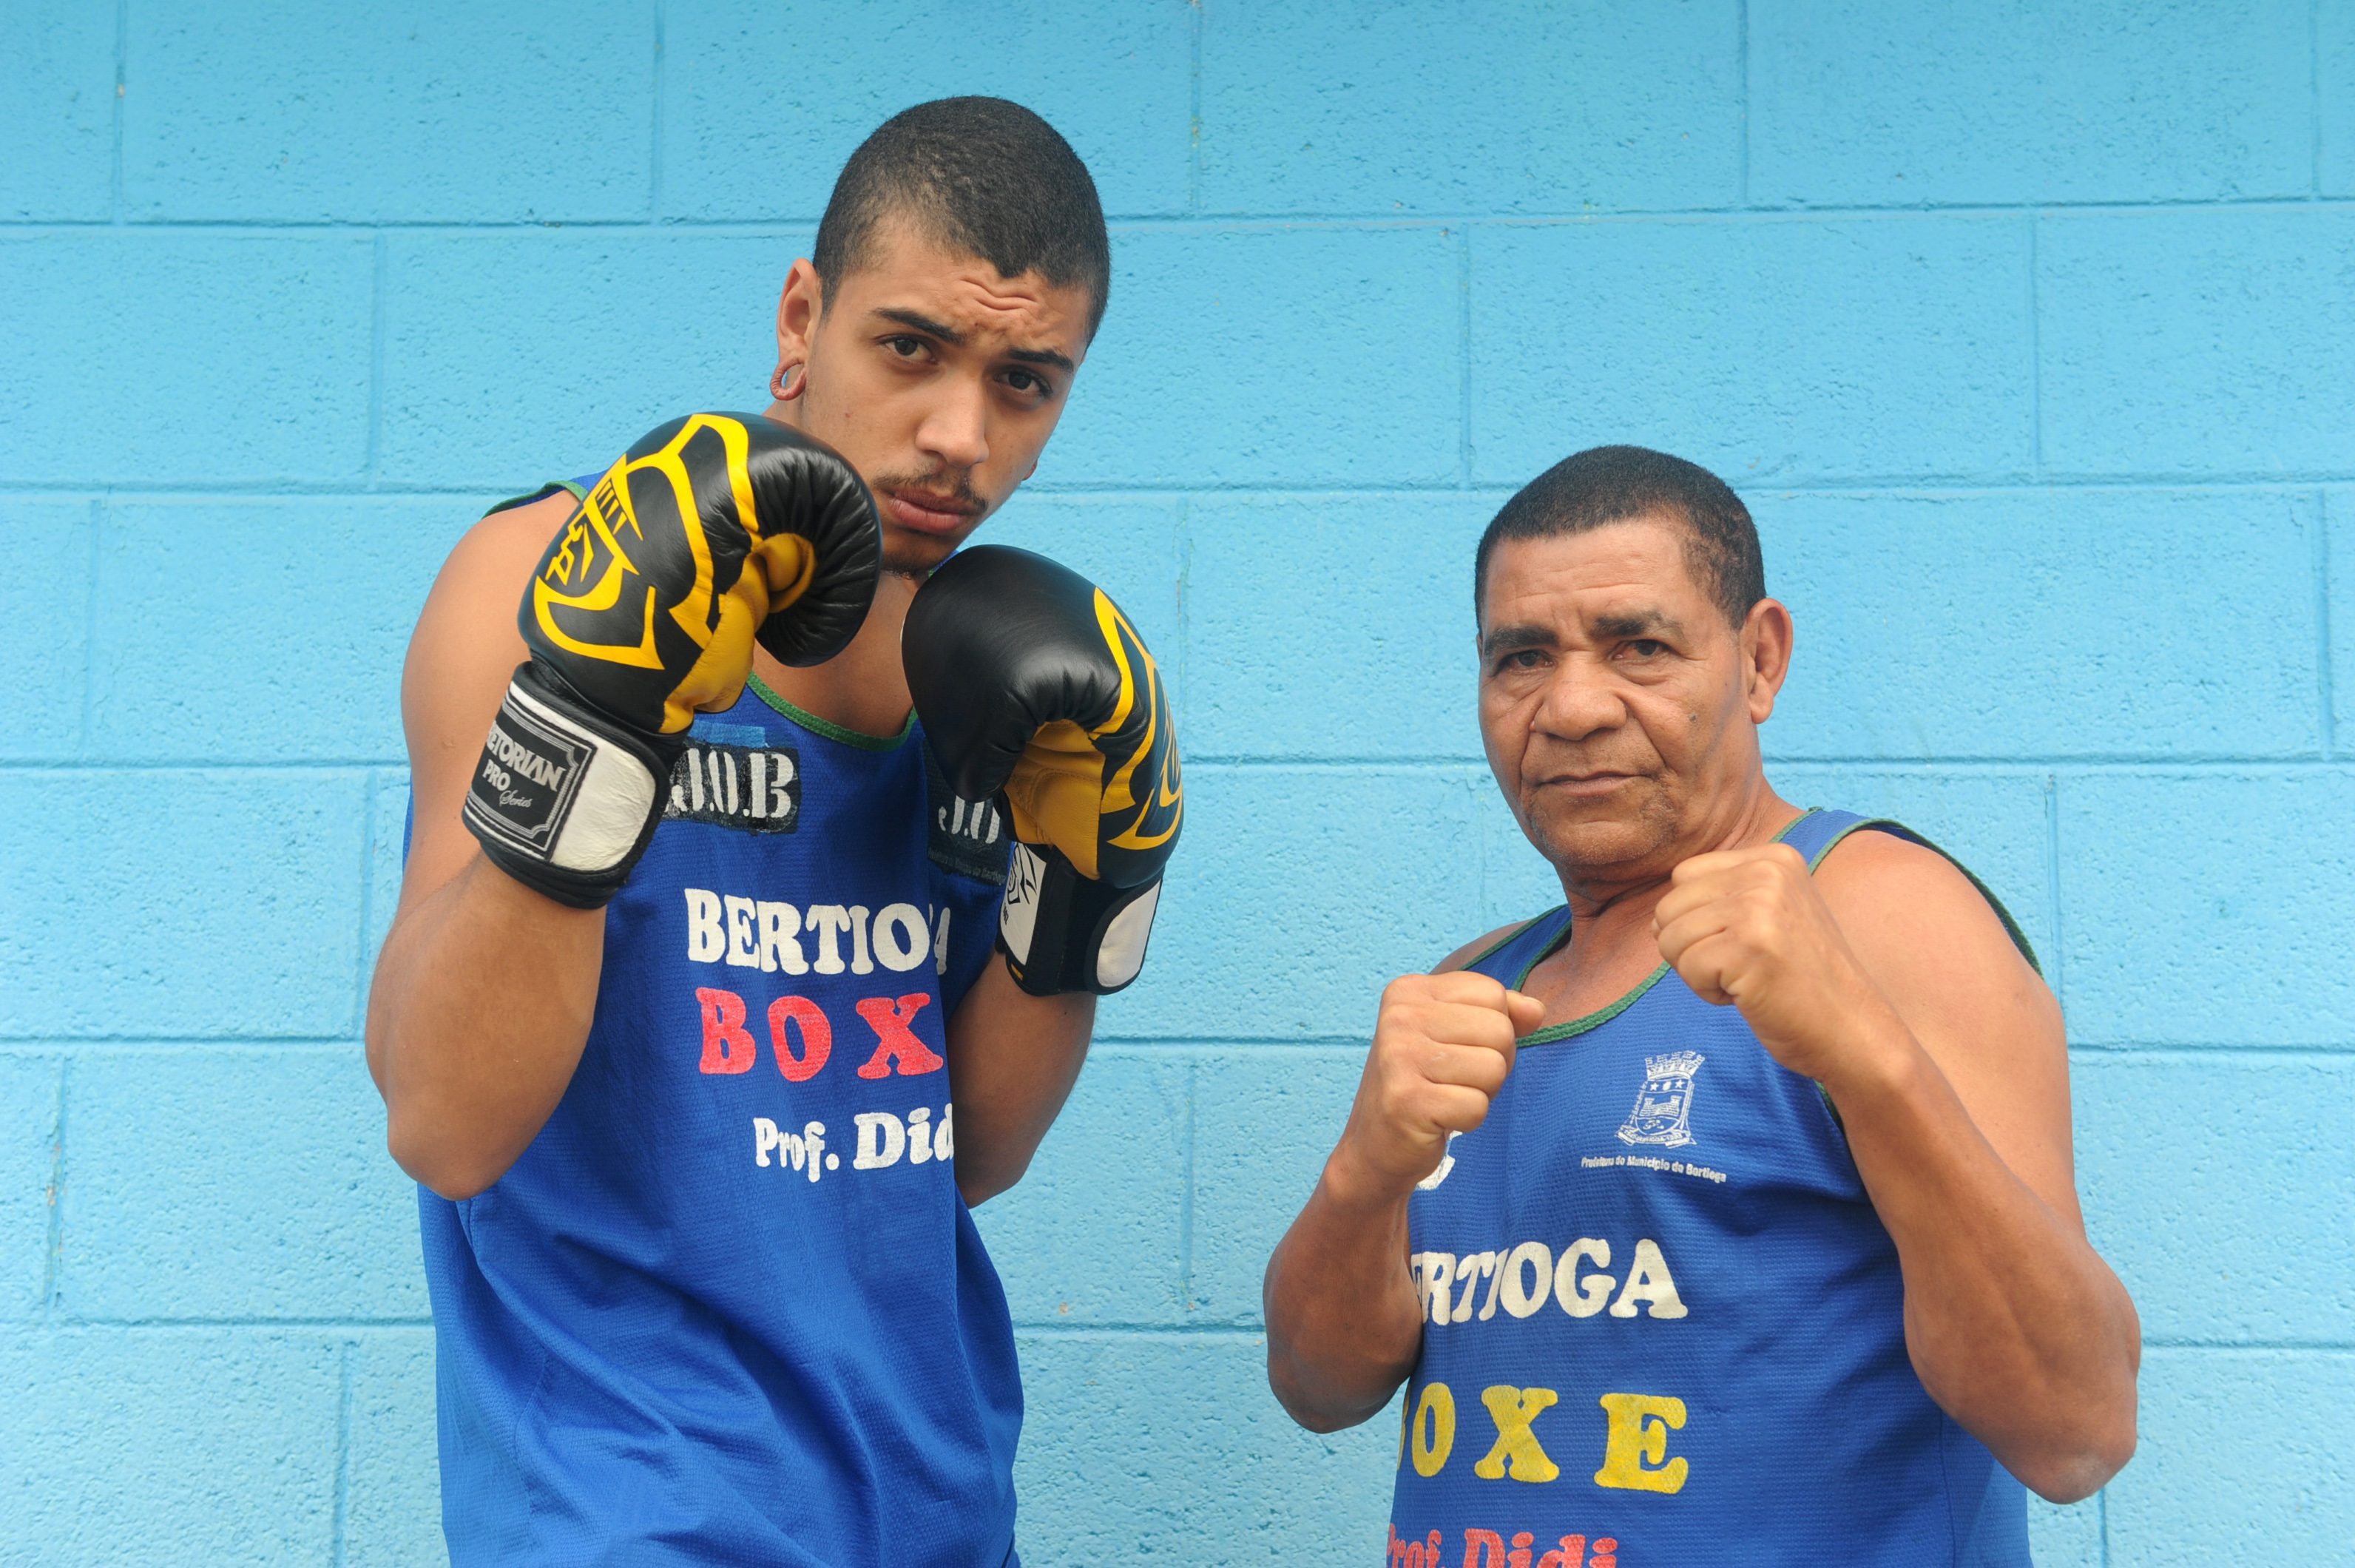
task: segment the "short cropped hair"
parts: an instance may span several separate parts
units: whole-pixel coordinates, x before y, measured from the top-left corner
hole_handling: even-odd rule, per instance
[[[838,176],[819,225],[813,261],[824,293],[868,261],[877,229],[887,218],[906,215],[940,241],[993,264],[1004,278],[1036,270],[1054,287],[1083,286],[1091,296],[1090,336],[1100,324],[1108,298],[1110,266],[1108,238],[1098,194],[1089,172],[1063,137],[1035,112],[1004,99],[969,95],[919,103],[888,119],[854,152]]]
[[[1738,629],[1753,606],[1766,596],[1761,549],[1753,521],[1745,506],[1724,482],[1706,469],[1681,458],[1634,445],[1607,445],[1582,451],[1560,462],[1512,496],[1487,525],[1476,551],[1475,616],[1484,612],[1486,571],[1494,549],[1502,542],[1579,534],[1605,525],[1664,514],[1684,525],[1686,564],[1694,580]]]

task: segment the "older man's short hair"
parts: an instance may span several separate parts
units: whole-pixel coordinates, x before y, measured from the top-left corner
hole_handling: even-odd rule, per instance
[[[1476,555],[1475,615],[1483,612],[1487,567],[1496,545],[1507,541],[1572,535],[1618,522],[1662,515],[1683,525],[1687,536],[1686,561],[1694,580],[1738,629],[1753,606],[1766,595],[1759,539],[1748,508],[1724,482],[1700,465],[1667,453],[1634,445],[1605,445],[1582,451],[1560,462],[1512,496],[1487,526]]]

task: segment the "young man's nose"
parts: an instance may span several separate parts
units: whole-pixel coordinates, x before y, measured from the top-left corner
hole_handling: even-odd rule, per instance
[[[975,384],[944,389],[922,422],[915,437],[922,451],[946,467],[970,470],[987,459],[986,389]]]

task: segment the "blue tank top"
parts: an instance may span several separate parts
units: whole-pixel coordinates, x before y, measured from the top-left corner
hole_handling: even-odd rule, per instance
[[[461,1203],[420,1189],[425,1257],[435,1321],[445,1531],[456,1568],[492,1563],[984,1565],[1014,1563],[1012,1467],[1022,1407],[1006,1296],[954,1180],[954,1120],[944,1059],[945,1021],[989,961],[1007,842],[996,815],[956,800],[931,766],[916,724],[890,741],[855,735],[795,709],[755,681],[728,712],[698,718],[649,849],[609,907],[595,1019],[570,1087],[535,1141],[495,1186]]]
[[[2023,1488],[1927,1396],[1906,1355],[1897,1253],[1860,1182],[1835,1114],[1816,1083],[1778,1065],[1734,1008],[1707,1005],[1666,965],[1608,1008],[1527,1036],[1484,1125],[1459,1136],[1409,1203],[1411,1260],[1425,1308],[1421,1359],[1407,1388],[1388,1562],[1409,1568],[1748,1568],[1761,1564],[1930,1565],[2029,1563]],[[1523,926],[1468,966],[1513,986],[1569,939],[1569,911],[1560,908]],[[1814,865],[1846,834],[1867,827],[1924,842],[1898,825],[1817,810],[1781,834]]]

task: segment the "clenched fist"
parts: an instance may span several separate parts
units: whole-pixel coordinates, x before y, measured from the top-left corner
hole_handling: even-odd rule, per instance
[[[1536,1028],[1543,1014],[1543,1004],[1480,974],[1455,972],[1402,976],[1385,987],[1369,1056],[1345,1131],[1327,1166],[1326,1181],[1342,1196],[1365,1202],[1398,1202],[1440,1163],[1449,1135],[1480,1126],[1513,1065],[1517,1037]]]
[[[1894,1017],[1889,1003],[1858,962],[1797,850],[1778,843],[1695,856],[1678,866],[1652,922],[1661,954],[1697,995],[1710,1004],[1735,1006],[1769,1051],[1787,1069],[1821,1082],[1853,1064],[1838,1059],[1850,1023],[1873,1016]]]

